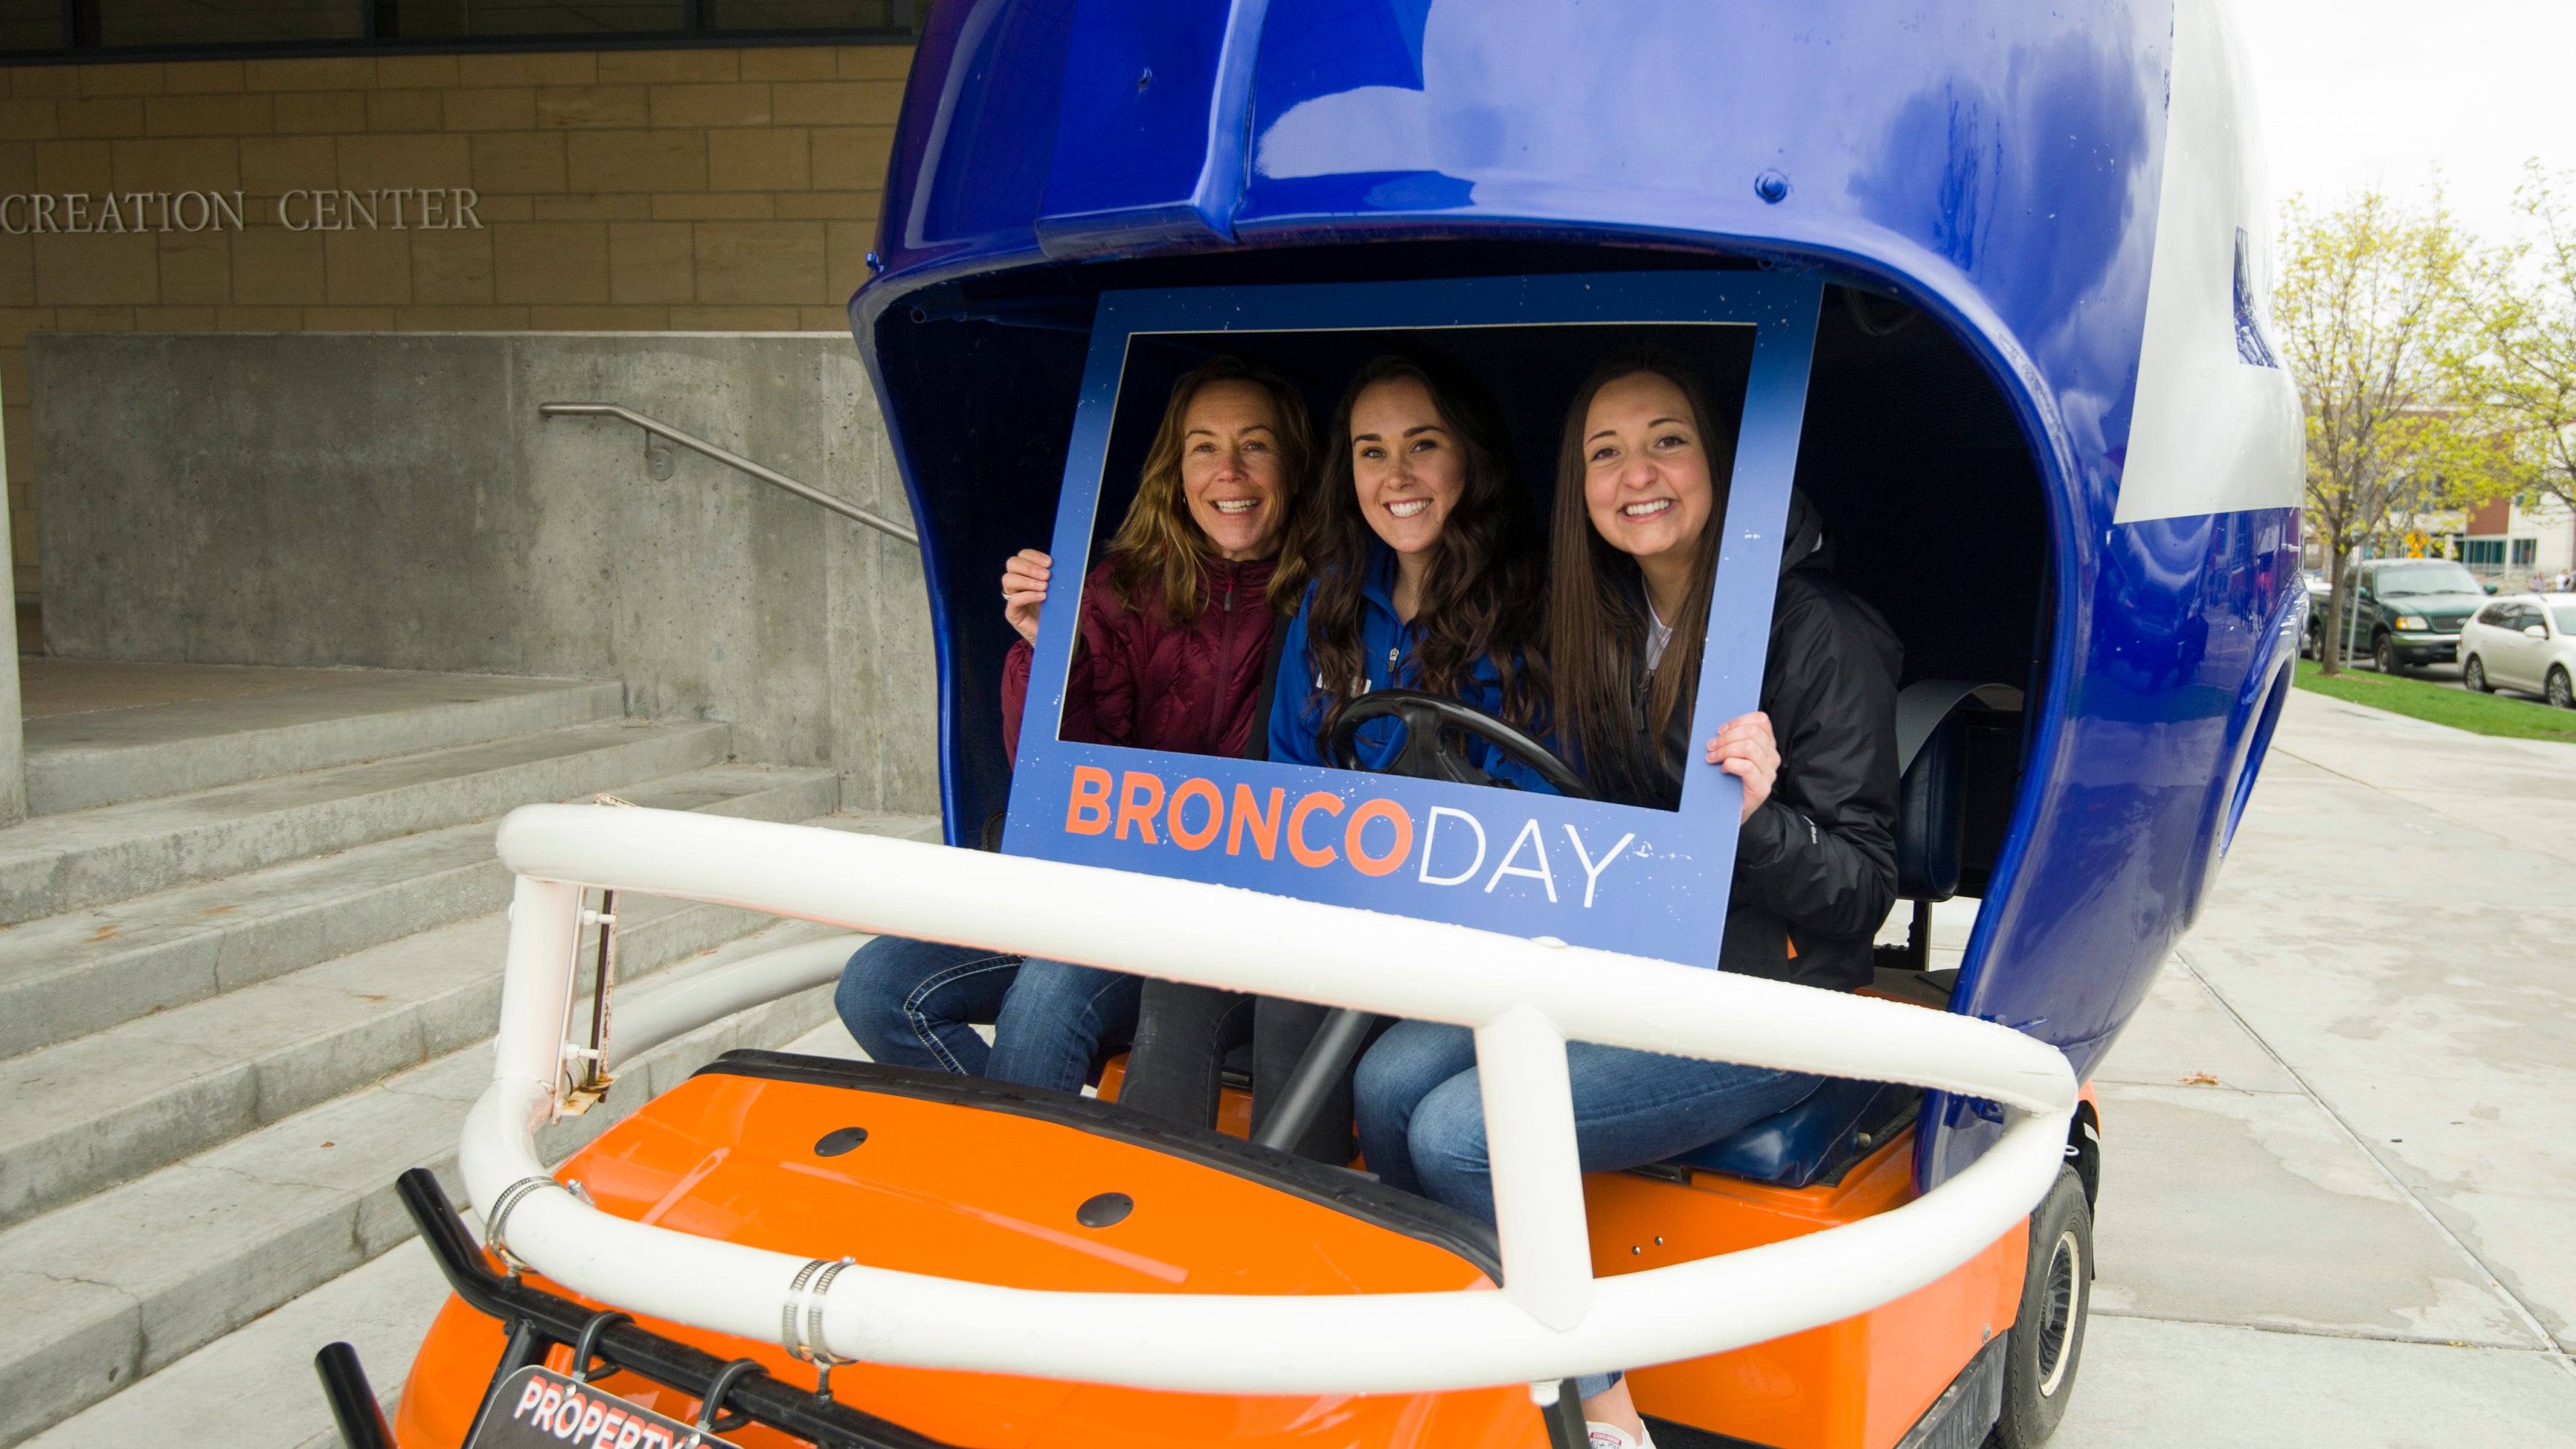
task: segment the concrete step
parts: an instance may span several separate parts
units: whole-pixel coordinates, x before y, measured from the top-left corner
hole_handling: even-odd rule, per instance
[[[652,723],[624,720],[579,726],[34,819],[0,832],[0,924],[21,922],[490,816],[529,801],[567,798],[716,764],[724,758],[730,729],[721,723]]]
[[[185,1425],[189,1449],[345,1449],[312,1369],[320,1347],[339,1340],[354,1345],[389,1421],[395,1416],[404,1377],[449,1289],[427,1247],[415,1238],[310,1291],[23,1442],[25,1449],[128,1449],[166,1439],[172,1425]]]
[[[14,1224],[488,1037],[497,1017],[507,920],[497,912],[414,934],[0,1062],[0,1225]],[[747,911],[664,898],[638,897],[618,902],[620,979],[630,983],[756,929],[768,918]],[[815,788],[829,790],[831,772],[776,772],[819,777]]]
[[[27,719],[25,735],[28,810],[37,815],[72,811],[618,718],[624,714],[624,689],[618,682],[361,670],[240,672],[282,676],[273,687],[206,698],[92,708]]]
[[[460,1196],[452,1167],[462,1115],[490,1079],[489,1046],[478,1044],[289,1118],[82,1202],[0,1231],[0,1290],[13,1309],[0,1323],[0,1445],[10,1445],[75,1413],[413,1236],[392,1189],[395,1175],[411,1166],[430,1166]],[[547,1130],[540,1143],[555,1161],[721,1053],[738,1047],[782,1045],[830,1018],[830,989],[824,986],[712,1024],[627,1064],[605,1103]],[[831,929],[794,921],[770,928],[667,974],[674,981],[757,953],[831,934]]]
[[[326,1405],[315,1387],[312,1358],[324,1343],[340,1340],[353,1343],[390,1420],[406,1375],[449,1289],[426,1248],[414,1238],[340,1277],[327,1281],[26,1441],[23,1449],[122,1449],[166,1437],[167,1425],[188,1424],[189,1449],[343,1449]],[[779,1049],[807,1055],[866,1060],[837,1020],[829,1018]],[[469,1232],[479,1236],[482,1223],[469,1207],[464,1214]]]
[[[147,897],[28,922],[0,932],[0,1057],[13,1056],[231,991],[403,936],[502,908],[509,898],[510,877],[493,852],[495,819],[380,842]],[[828,813],[838,802],[830,773],[720,765],[619,789],[619,795],[640,805],[770,820],[797,820]]]

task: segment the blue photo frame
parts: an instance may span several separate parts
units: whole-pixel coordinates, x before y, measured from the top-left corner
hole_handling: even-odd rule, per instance
[[[1005,849],[1013,854],[1199,881],[1711,967],[1717,964],[1738,833],[1740,783],[1693,754],[1677,812],[1395,776],[1062,741],[1057,736],[1077,629],[1073,587],[1043,612],[1010,797]],[[1132,339],[1171,334],[1423,330],[1586,324],[1735,326],[1752,329],[1751,358],[1723,523],[1724,535],[1692,721],[1692,739],[1707,740],[1722,722],[1757,708],[1822,286],[1810,275],[1671,272],[1109,292],[1098,303],[1053,538],[1057,580],[1077,587],[1099,526],[1104,471]]]

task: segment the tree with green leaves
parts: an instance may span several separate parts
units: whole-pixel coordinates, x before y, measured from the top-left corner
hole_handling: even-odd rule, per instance
[[[2408,518],[2484,493],[2498,471],[2488,419],[2473,378],[2473,363],[2489,337],[2483,260],[2436,196],[2420,209],[2368,189],[2338,209],[2314,214],[2295,198],[2284,211],[2284,269],[2273,308],[2285,362],[2299,385],[2306,416],[2306,510],[2310,527],[2327,545],[2332,588],[2322,636],[2339,644],[2351,608],[2346,562],[2357,547],[2381,540]],[[2340,672],[2340,648],[2322,650],[2325,673]]]
[[[2576,174],[2554,181],[2536,159],[2528,163],[2518,202],[2538,232],[2537,246],[2517,248],[2507,274],[2511,284],[2500,288],[2489,317],[2488,352],[2480,378],[2486,395],[2508,425],[2517,483],[2525,490],[2551,495],[2576,509],[2576,223],[2558,194],[2558,187],[2576,181]]]

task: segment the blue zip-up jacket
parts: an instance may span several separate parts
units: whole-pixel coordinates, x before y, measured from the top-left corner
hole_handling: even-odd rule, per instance
[[[1326,707],[1308,640],[1308,619],[1316,590],[1311,583],[1284,641],[1268,730],[1270,760],[1329,767],[1317,738]],[[1391,599],[1396,576],[1395,553],[1372,541],[1363,582],[1362,639],[1367,670],[1366,690],[1418,687],[1418,661],[1414,658],[1415,629],[1397,616]],[[1478,737],[1468,736],[1468,758],[1488,774],[1526,790],[1556,794],[1541,776]],[[1377,719],[1361,726],[1355,736],[1362,768],[1382,772],[1399,752],[1403,729],[1396,719]],[[1501,683],[1489,657],[1477,657],[1470,688],[1459,696],[1463,704],[1502,718]],[[1553,738],[1532,732],[1552,749]]]

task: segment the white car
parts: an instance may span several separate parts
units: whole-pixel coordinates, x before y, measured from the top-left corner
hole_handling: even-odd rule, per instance
[[[2576,709],[2576,629],[2576,593],[2502,597],[2487,604],[2463,625],[2459,647],[2465,685],[2485,693],[2504,688],[2542,694],[2553,707]]]

